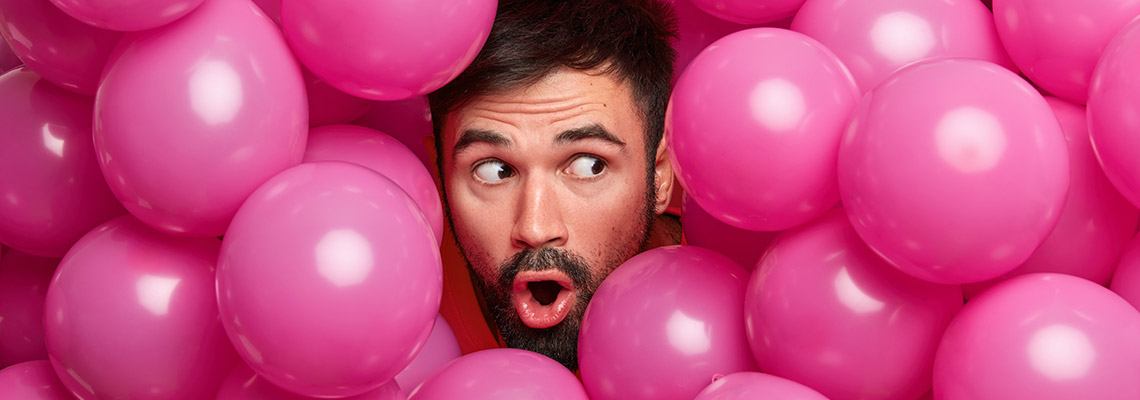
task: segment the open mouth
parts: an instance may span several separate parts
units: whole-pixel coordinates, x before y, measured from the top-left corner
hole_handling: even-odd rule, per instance
[[[571,279],[563,272],[554,269],[541,271],[526,271],[518,273],[514,279],[511,297],[512,302],[521,320],[526,326],[536,329],[545,329],[556,325],[566,318],[576,302],[576,291]]]

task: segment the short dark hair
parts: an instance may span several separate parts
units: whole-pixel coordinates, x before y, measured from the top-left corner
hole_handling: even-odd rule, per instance
[[[469,67],[449,83],[428,96],[432,116],[436,150],[442,177],[442,124],[446,115],[477,97],[527,86],[536,83],[558,68],[566,67],[582,71],[605,67],[604,73],[612,73],[621,82],[629,84],[645,125],[647,159],[652,170],[654,155],[663,135],[665,111],[668,104],[675,54],[670,42],[676,37],[675,22],[671,4],[658,0],[500,0],[493,26],[485,45]]]

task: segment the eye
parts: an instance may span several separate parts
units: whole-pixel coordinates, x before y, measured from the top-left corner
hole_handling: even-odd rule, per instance
[[[580,155],[573,160],[567,168],[566,172],[577,177],[584,178],[590,178],[595,177],[603,173],[606,168],[606,163],[602,160],[600,158],[588,155]]]
[[[492,184],[497,184],[510,177],[515,175],[515,171],[512,167],[501,161],[497,160],[489,160],[479,163],[474,170],[474,174],[477,179],[484,182]]]

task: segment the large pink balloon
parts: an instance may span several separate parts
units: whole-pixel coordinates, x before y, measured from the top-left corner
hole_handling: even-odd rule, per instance
[[[115,32],[95,28],[75,20],[51,4],[49,0],[0,0],[0,33],[14,52],[26,65],[49,81],[73,91],[84,94],[94,94],[99,83],[101,72],[121,35]]]
[[[1061,274],[1040,273],[1022,276],[1003,283],[971,300],[948,328],[939,348],[934,371],[934,397],[940,400],[993,399],[1018,400],[1090,399],[1107,400],[1140,399],[1140,339],[1140,314],[1125,301],[1105,288],[1083,279]]]
[[[220,243],[214,238],[191,239],[171,237],[153,230],[129,216],[124,216],[100,226],[84,237],[63,259],[48,290],[44,316],[47,349],[56,372],[71,391],[83,398],[182,399],[203,399],[214,395],[236,358],[220,323],[214,287],[214,270]]]
[[[409,390],[413,389],[442,369],[451,361],[462,355],[458,342],[450,326],[442,316],[437,316],[431,333],[423,347],[407,367],[396,376],[394,380],[402,387]]]
[[[1109,40],[1135,16],[1140,15],[1140,0],[995,0],[993,6],[994,19],[999,36],[1014,63],[1038,86],[1055,95],[1069,101],[1084,104],[1088,96],[1091,75],[1099,57]]]
[[[283,0],[281,6],[282,24],[285,34],[299,60],[309,69],[328,83],[350,94],[376,100],[395,100],[425,94],[439,88],[457,76],[475,58],[489,34],[497,6],[495,0],[422,0],[413,2],[385,0]]]
[[[1120,296],[1126,300],[1140,311],[1140,236],[1136,236],[1128,245],[1120,259],[1111,283],[1111,289]]]
[[[1008,70],[984,61],[958,59],[927,61],[905,67],[866,96],[839,149],[839,184],[844,204],[858,233],[873,249],[906,273],[933,282],[958,284],[992,279],[1025,262],[1056,225],[1070,179],[1066,146],[1059,124],[1045,101],[1030,85]]]
[[[574,374],[553,360],[536,353],[515,349],[491,349],[472,353],[455,360],[412,392],[410,400],[451,400],[456,399],[477,400],[518,399],[586,400],[587,396]]]
[[[851,71],[861,89],[865,92],[871,89],[900,67],[919,60],[941,58],[975,58],[997,63],[1009,68],[1014,68],[997,35],[991,13],[981,2],[974,0],[937,1],[933,0],[861,0],[857,1],[835,0],[807,0],[792,23],[792,29],[817,39],[835,53]]]
[[[223,383],[214,400],[314,400],[318,398],[304,396],[292,393],[273,385],[258,375],[244,364],[233,370]],[[394,382],[389,382],[374,390],[355,396],[337,398],[343,400],[402,400],[406,399],[399,385]]]
[[[270,382],[298,394],[323,397],[356,395],[376,388],[395,377],[411,360],[427,339],[440,305],[442,278],[439,250],[431,229],[416,205],[394,182],[362,166],[340,162],[314,162],[293,167],[265,182],[243,205],[225,235],[217,279],[219,302],[225,327],[238,352],[251,367]]]
[[[759,24],[779,21],[794,16],[806,0],[680,0],[684,1],[691,1],[703,11],[722,19],[740,24]]]
[[[606,278],[597,290],[588,306],[579,335],[578,350],[582,380],[592,400],[627,399],[690,400],[716,376],[755,369],[745,336],[743,302],[747,271],[727,258],[712,251],[696,247],[669,246],[644,252],[628,260]]]
[[[50,0],[67,14],[83,22],[100,28],[121,31],[135,31],[151,29],[167,24],[184,16],[192,11],[205,0]]]
[[[373,102],[370,110],[363,116],[355,122],[355,124],[371,128],[388,134],[397,139],[406,146],[427,166],[431,169],[436,167],[433,151],[428,152],[433,144],[432,138],[433,130],[430,110],[426,97],[422,96],[417,96],[405,100]]]
[[[115,194],[138,219],[167,232],[198,236],[220,236],[243,200],[262,182],[284,169],[301,162],[307,130],[305,94],[300,72],[275,26],[248,0],[208,0],[191,14],[176,23],[128,37],[129,43],[109,68],[96,100],[95,121],[95,144],[105,176]]]
[[[43,316],[47,289],[59,260],[32,256],[13,251],[6,251],[0,258],[0,368],[27,361],[45,359],[47,355],[44,339]]]
[[[315,128],[310,131],[304,158],[304,162],[321,161],[343,161],[358,164],[379,173],[392,180],[414,200],[429,222],[437,242],[442,242],[444,216],[440,196],[431,174],[410,150],[394,138],[384,133],[363,127],[348,125],[333,125]]]
[[[841,210],[836,210],[817,221],[781,236],[762,260],[749,285],[745,302],[746,323],[754,355],[762,371],[790,379],[809,386],[834,399],[884,399],[913,400],[929,390],[933,360],[942,332],[963,304],[960,287],[933,284],[909,276],[893,268],[868,248],[860,239]]]
[[[50,363],[44,359],[17,364],[0,370],[0,398],[8,399],[33,400],[70,400],[74,398],[56,376]]]
[[[728,257],[748,270],[752,270],[777,234],[770,232],[758,232],[741,229],[721,222],[707,213],[686,195],[682,200],[683,210],[681,217],[683,233],[687,244],[706,248],[717,252]]]
[[[673,93],[666,121],[666,131],[680,181],[690,196],[707,212],[730,225],[751,230],[782,230],[811,220],[833,207],[838,199],[835,171],[835,160],[839,139],[857,100],[858,91],[849,73],[832,53],[816,41],[799,33],[773,28],[757,28],[738,32],[720,39],[696,57],[681,76]]]
[[[695,400],[747,400],[768,399],[791,400],[828,400],[828,398],[808,387],[790,380],[775,376],[756,372],[738,372],[716,379],[696,396]]]
[[[9,72],[0,77],[0,148],[0,190],[5,200],[0,202],[0,242],[18,250],[41,256],[60,257],[83,235],[97,225],[125,212],[110,191],[100,172],[92,142],[91,113],[92,101],[63,90],[49,83],[24,67]]]
[[[1119,194],[1103,173],[1091,149],[1084,109],[1055,98],[1045,98],[1060,123],[1067,142],[1070,164],[1070,187],[1056,226],[1028,260],[1000,279],[1035,272],[1047,272],[1064,273],[1084,278],[1102,285],[1108,284],[1118,259],[1135,232],[1140,215],[1135,207]],[[967,292],[977,292],[996,283],[996,280],[970,286]]]
[[[1088,102],[1089,127],[1094,149],[1107,175],[1121,193],[1135,205],[1140,207],[1140,116],[1140,80],[1136,77],[1140,68],[1140,22],[1134,22],[1125,28],[1106,48],[1094,74]]]

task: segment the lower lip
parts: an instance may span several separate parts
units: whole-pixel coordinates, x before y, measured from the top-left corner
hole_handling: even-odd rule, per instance
[[[534,329],[545,329],[555,326],[564,320],[575,303],[575,291],[563,289],[558,294],[555,300],[547,305],[542,305],[535,299],[530,291],[517,292],[512,294],[512,302],[520,318],[525,325]]]

